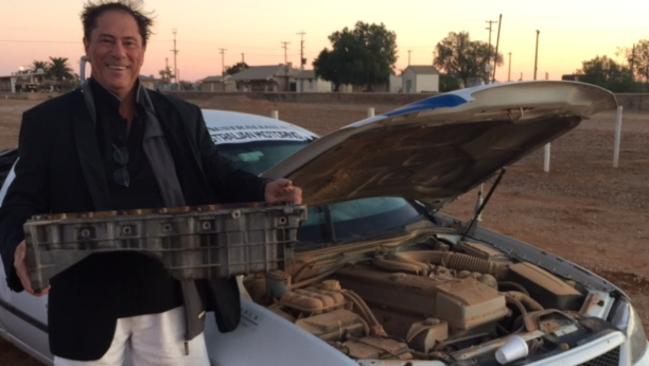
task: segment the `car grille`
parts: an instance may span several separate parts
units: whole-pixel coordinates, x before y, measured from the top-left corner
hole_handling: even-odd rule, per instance
[[[618,347],[610,351],[599,356],[584,363],[579,364],[585,366],[615,366],[619,365],[619,360],[620,348]]]

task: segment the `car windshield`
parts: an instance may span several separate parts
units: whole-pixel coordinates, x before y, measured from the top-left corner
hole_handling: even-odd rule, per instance
[[[252,141],[252,142],[232,144],[221,144],[217,145],[220,155],[230,160],[235,168],[243,170],[257,175],[267,170],[278,163],[307,145],[311,141]]]
[[[402,197],[373,197],[329,204],[321,206],[309,206],[308,211],[308,220],[301,225],[298,235],[297,250],[308,250],[342,243],[354,240],[368,239],[401,231],[407,225],[421,219],[422,213]],[[246,143],[232,144],[222,144],[218,145],[219,152],[231,161],[235,167],[255,174],[263,172],[296,152],[309,143],[309,141],[294,142],[284,141],[255,141]]]
[[[309,207],[307,221],[301,225],[298,235],[298,242],[297,250],[308,250],[341,244],[348,242],[375,238],[403,231],[407,225],[422,219],[422,213],[407,201],[399,197],[373,197],[340,202],[321,206]]]

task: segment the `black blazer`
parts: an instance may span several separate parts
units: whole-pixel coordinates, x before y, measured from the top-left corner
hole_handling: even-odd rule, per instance
[[[106,210],[108,206],[108,186],[97,143],[95,127],[84,102],[81,90],[77,90],[43,103],[25,112],[23,116],[19,140],[19,161],[16,167],[16,177],[0,209],[0,249],[9,287],[15,291],[23,290],[13,267],[13,255],[15,248],[24,237],[22,225],[32,215],[43,213],[78,212]],[[251,174],[234,169],[219,156],[206,128],[199,108],[175,98],[148,91],[173,157],[176,170],[187,206],[218,202],[264,201],[265,181]],[[108,349],[114,332],[117,317],[114,300],[106,296],[106,289],[97,284],[84,281],[82,265],[53,278],[48,307],[51,352],[62,357],[83,360],[98,359]],[[210,282],[200,280],[197,286],[206,310],[215,310],[219,329],[230,330],[237,326],[240,315],[239,293],[234,279]]]

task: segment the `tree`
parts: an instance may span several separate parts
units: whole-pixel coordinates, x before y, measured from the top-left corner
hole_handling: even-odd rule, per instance
[[[585,75],[579,80],[594,84],[610,90],[614,92],[627,92],[636,91],[638,87],[634,80],[633,74],[629,67],[617,64],[615,61],[605,56],[596,56],[595,58],[582,62],[582,69],[576,72]]]
[[[441,92],[445,92],[455,90],[460,88],[460,84],[458,79],[454,76],[445,74],[440,74],[439,79],[439,91]]]
[[[228,75],[233,75],[245,69],[249,68],[249,64],[248,66],[245,62],[239,62],[227,68],[226,67],[225,74]]]
[[[468,86],[469,79],[475,78],[487,83],[492,79],[487,65],[491,65],[495,56],[498,66],[504,62],[500,53],[496,55],[493,49],[491,49],[487,43],[479,41],[471,41],[468,32],[450,32],[445,38],[436,45],[436,56],[434,61],[434,65],[447,74],[461,80],[464,87]]]
[[[341,32],[337,32],[329,36],[330,40],[334,43],[334,50],[323,49],[313,63],[315,73],[324,79],[331,81],[334,85],[334,91],[338,91],[341,84],[345,83],[356,84],[355,76],[357,72],[356,68],[359,63],[354,61],[360,59],[360,52],[356,46],[352,33],[346,28]]]
[[[393,31],[387,30],[384,24],[370,24],[358,21],[352,31],[346,27],[341,31],[336,31],[328,37],[332,45],[332,49],[323,49],[313,63],[316,75],[334,83],[334,87],[337,91],[340,84],[347,83],[355,85],[365,85],[370,92],[375,84],[387,82],[397,58],[396,35]]]
[[[29,69],[31,72],[36,73],[40,71],[41,72],[46,72],[49,68],[48,62],[44,61],[34,60],[31,65]]]
[[[643,80],[645,82],[649,82],[649,40],[641,40],[635,44],[631,50],[626,49],[627,60],[630,66],[631,71],[636,75],[639,80]]]
[[[68,59],[63,57],[49,57],[50,63],[47,71],[46,72],[49,78],[59,81],[74,79],[74,75],[71,68],[67,65]]]

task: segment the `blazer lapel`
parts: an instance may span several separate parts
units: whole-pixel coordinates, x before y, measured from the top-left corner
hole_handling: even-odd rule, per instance
[[[96,210],[108,210],[109,192],[105,173],[98,146],[96,135],[96,125],[93,118],[88,110],[87,104],[83,102],[76,105],[76,110],[73,114],[73,126],[74,140],[83,174]]]
[[[206,202],[211,202],[212,195],[200,162],[197,154],[192,149],[192,145],[189,140],[188,134],[184,124],[183,118],[191,118],[196,117],[188,113],[181,113],[186,111],[179,111],[172,107],[172,105],[158,100],[156,95],[149,93],[150,97],[155,109],[158,120],[166,138],[168,145],[176,166],[176,170],[187,205],[195,205]]]

